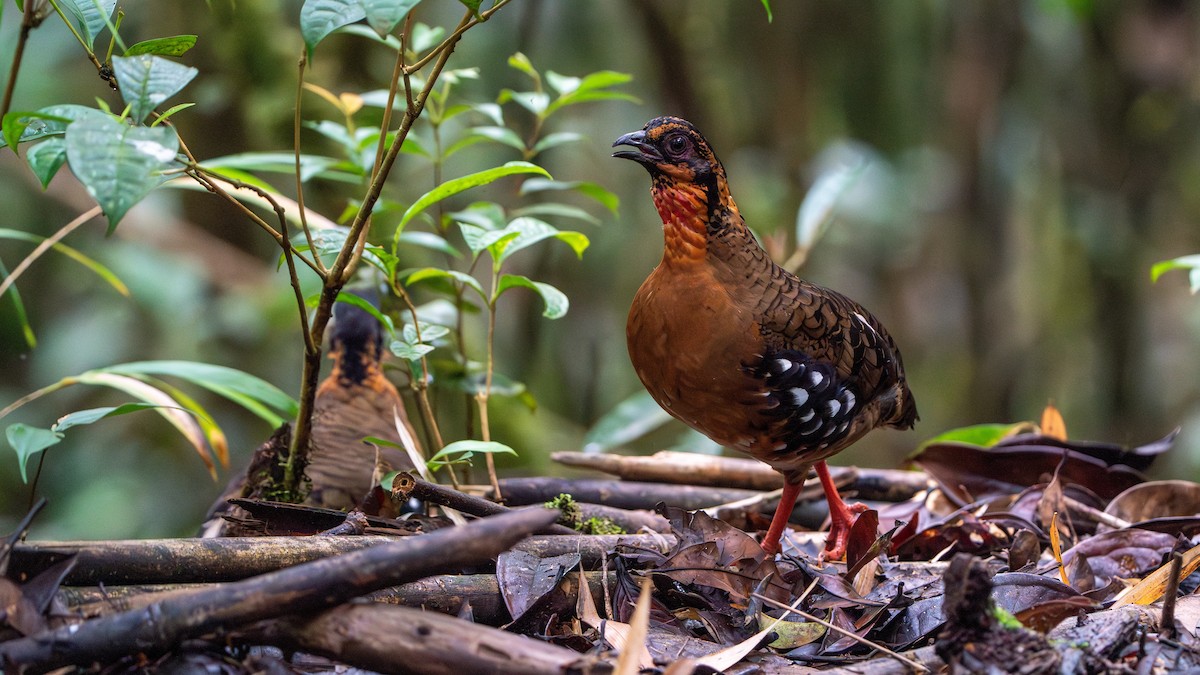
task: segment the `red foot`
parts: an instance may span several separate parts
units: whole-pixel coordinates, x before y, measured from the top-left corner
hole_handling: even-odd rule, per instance
[[[826,541],[826,548],[820,558],[827,560],[840,560],[845,556],[851,530],[858,515],[868,510],[867,506],[861,503],[847,504],[838,493],[825,462],[821,461],[814,465],[829,504],[830,518],[830,529]]]

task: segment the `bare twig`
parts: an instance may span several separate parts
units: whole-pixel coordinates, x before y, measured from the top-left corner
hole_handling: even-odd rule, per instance
[[[821,619],[794,606],[790,606],[754,592],[753,596],[774,607],[797,615],[805,619],[822,625],[859,643],[879,651],[903,663],[910,668],[919,672],[926,673],[930,671],[927,667],[879,644],[866,639],[852,632]]]
[[[304,202],[304,193],[301,167],[300,134],[302,123],[302,109],[304,81],[307,62],[307,50],[303,48],[297,65],[298,74],[293,125],[293,141],[296,195],[300,225],[313,256],[318,273],[324,277],[326,270],[308,224]],[[292,256],[290,242],[282,246],[285,256]],[[301,329],[306,332],[308,328],[306,320]]]
[[[24,50],[32,30],[40,24],[41,19],[35,11],[36,2],[32,0],[25,0],[22,21],[8,80],[6,84],[2,105],[0,105],[0,117],[7,114],[10,110],[18,75],[23,59]]]
[[[68,235],[90,220],[102,214],[102,207],[96,206],[82,214],[41,242],[24,258],[0,284],[0,296],[3,296],[8,289],[38,258]],[[26,3],[32,5],[32,0]]]

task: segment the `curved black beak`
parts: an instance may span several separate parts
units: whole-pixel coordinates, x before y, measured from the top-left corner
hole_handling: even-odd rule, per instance
[[[646,135],[643,129],[620,136],[613,144],[613,147],[622,146],[632,146],[636,150],[622,150],[613,153],[613,157],[633,160],[645,165],[652,165],[662,162],[662,157],[656,148],[646,142]]]

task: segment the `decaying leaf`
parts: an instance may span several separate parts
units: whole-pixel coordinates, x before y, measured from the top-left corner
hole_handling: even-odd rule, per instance
[[[1103,512],[1128,522],[1139,524],[1158,519],[1173,518],[1195,518],[1200,515],[1200,484],[1191,481],[1179,480],[1148,481],[1129,488],[1113,498]],[[1184,531],[1183,527],[1175,531]]]

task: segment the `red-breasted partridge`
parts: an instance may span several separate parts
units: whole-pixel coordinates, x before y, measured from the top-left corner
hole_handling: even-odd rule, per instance
[[[761,547],[774,554],[809,468],[815,465],[830,505],[831,527],[825,554],[834,560],[843,556],[856,509],[840,500],[824,461],[877,427],[911,428],[918,416],[896,345],[879,321],[860,305],[841,294],[801,280],[772,261],[746,225],[730,193],[724,169],[708,142],[690,122],[674,117],[658,117],[639,130],[619,137],[613,146],[631,146],[612,155],[638,162],[652,175],[652,198],[663,223],[664,257],[634,297],[627,325],[628,350],[637,375],[656,401],[672,415],[720,444],[748,453],[784,474],[784,493]]]

